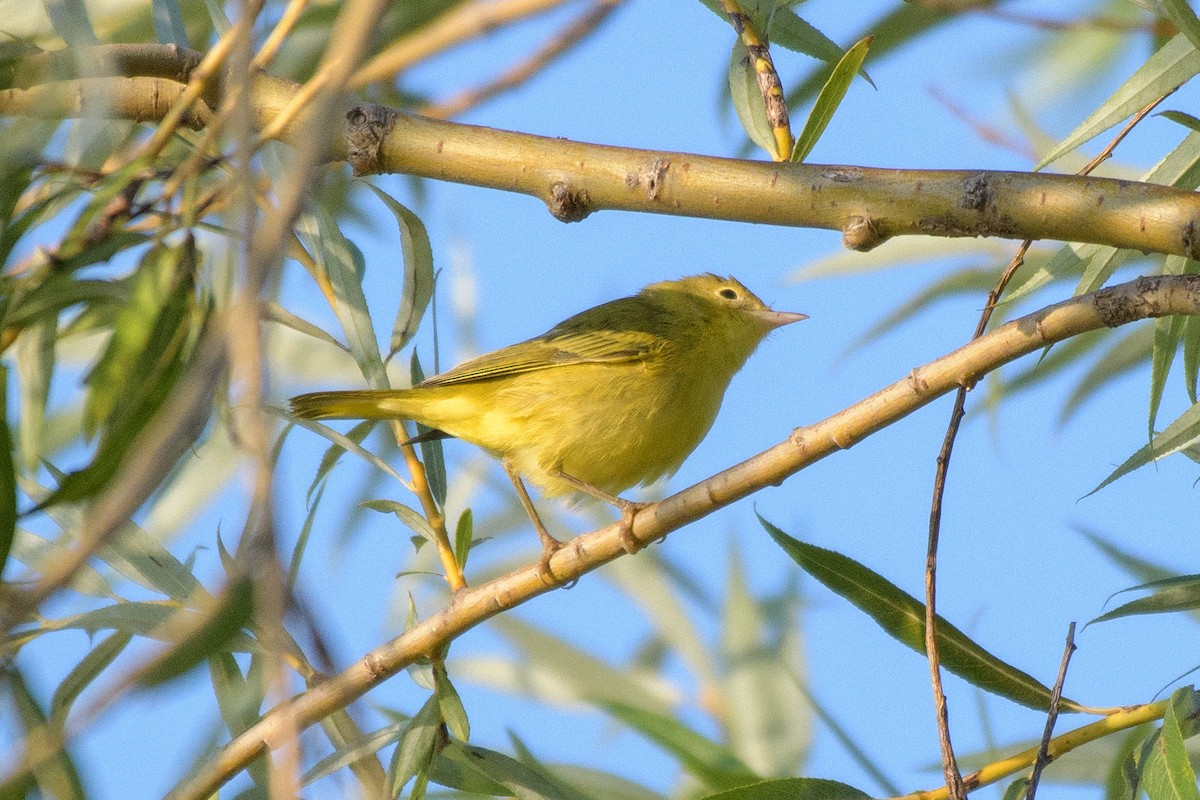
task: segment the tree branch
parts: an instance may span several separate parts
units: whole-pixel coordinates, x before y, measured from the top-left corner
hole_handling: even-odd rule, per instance
[[[796,430],[784,441],[756,456],[661,501],[647,505],[634,519],[632,535],[646,545],[697,519],[769,485],[775,485],[809,465],[874,433],[960,386],[974,385],[983,375],[1019,357],[1085,332],[1171,314],[1200,315],[1200,275],[1147,277],[1068,300],[1013,321],[943,357],[913,370],[908,376],[823,421]],[[168,796],[174,800],[199,800],[212,794],[226,781],[271,746],[283,724],[305,728],[347,704],[418,659],[436,655],[447,643],[485,620],[548,591],[536,563],[484,584],[457,593],[446,608],[367,654],[339,674],[271,710],[261,720],[218,752],[211,763],[183,780]],[[619,523],[615,523],[572,540],[551,558],[551,573],[567,583],[625,554]]]
[[[430,119],[375,105],[343,103],[347,127],[329,143],[330,158],[349,161],[357,174],[397,173],[518,192],[540,198],[558,220],[577,222],[596,210],[613,209],[748,222],[841,230],[846,247],[866,251],[897,235],[919,235],[1076,241],[1200,258],[1200,195],[1194,192],[1135,181],[1032,173],[970,170],[908,170],[829,165],[780,164],[589,144]],[[148,87],[127,77],[64,81],[0,91],[0,113],[76,117],[91,105],[75,102],[74,91],[104,92],[109,104],[103,112],[148,120],[163,107],[148,102]],[[294,83],[261,74],[256,81],[253,101],[260,126],[268,125],[300,90]],[[302,114],[279,133],[282,138],[302,143],[313,136],[309,114]],[[152,60],[155,74],[164,74],[171,53],[188,64],[195,54],[163,47],[162,59]]]

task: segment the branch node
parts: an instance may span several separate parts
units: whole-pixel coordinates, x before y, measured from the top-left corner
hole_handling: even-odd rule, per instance
[[[562,181],[557,181],[551,185],[547,205],[550,212],[556,219],[567,223],[581,221],[591,213],[590,199],[586,190],[573,191],[568,184]]]
[[[346,159],[356,177],[380,172],[383,164],[381,156],[382,145],[394,127],[398,116],[397,112],[380,105],[370,104],[359,104],[350,109],[346,115],[345,139],[347,155]]]
[[[843,246],[850,250],[864,252],[871,250],[884,242],[890,237],[883,232],[877,220],[867,217],[853,216],[847,222],[842,231]]]

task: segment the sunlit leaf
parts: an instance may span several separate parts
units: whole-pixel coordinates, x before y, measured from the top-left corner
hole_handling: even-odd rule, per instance
[[[753,142],[769,154],[775,154],[776,146],[773,129],[768,119],[766,107],[748,51],[742,41],[738,39],[734,43],[729,63],[728,78],[732,101],[741,125]]]
[[[1191,765],[1184,741],[1185,735],[1184,728],[1193,724],[1198,711],[1196,693],[1191,687],[1185,687],[1175,692],[1164,716],[1159,735],[1153,742],[1153,749],[1144,765],[1141,785],[1150,800],[1200,800],[1200,790],[1197,785],[1197,777]]]
[[[1172,91],[1187,81],[1200,71],[1200,54],[1185,35],[1180,33],[1152,55],[1106,100],[1082,123],[1039,162],[1034,171],[1040,170],[1067,153],[1072,151],[1129,117],[1153,101]]]
[[[417,511],[399,502],[385,499],[374,499],[359,503],[360,507],[369,509],[376,512],[393,514],[410,529],[429,542],[436,542],[436,537],[428,521]]]
[[[837,44],[808,22],[797,15],[793,9],[785,5],[777,8],[773,14],[769,31],[769,38],[772,44],[807,55],[832,64],[842,59],[843,51]]]
[[[787,778],[761,782],[705,796],[701,800],[869,800],[869,795],[849,785],[833,780],[814,778]]]
[[[817,97],[804,126],[797,138],[790,157],[791,162],[803,162],[824,132],[854,79],[859,72],[869,50],[872,37],[866,37],[849,48],[834,68]]]
[[[1127,603],[1092,620],[1089,624],[1130,616],[1193,610],[1200,608],[1200,575],[1183,575],[1165,578],[1125,589],[1122,593],[1126,592],[1152,590],[1150,595]]]
[[[925,652],[925,612],[923,604],[868,568],[838,553],[796,540],[760,517],[760,522],[780,547],[807,572],[831,590],[844,597],[871,617],[885,632],[923,656]],[[1044,709],[1050,706],[1051,690],[1033,677],[993,656],[948,622],[938,616],[937,633],[942,667],[977,687],[1031,708]],[[1080,711],[1080,705],[1063,697],[1060,708],[1069,711]]]
[[[466,712],[459,695],[451,682],[443,662],[434,662],[433,671],[435,682],[435,694],[438,699],[440,714],[451,734],[461,741],[468,741],[470,733],[470,727]]]
[[[471,547],[473,543],[473,517],[471,509],[467,508],[460,515],[455,529],[454,548],[455,560],[461,570],[465,568]]]
[[[1139,468],[1159,459],[1178,452],[1200,439],[1200,404],[1194,404],[1156,436],[1146,445],[1140,448],[1125,461],[1088,494],[1093,494],[1118,479]]]
[[[584,796],[552,779],[542,771],[495,751],[451,741],[443,751],[438,761],[439,766],[448,761],[461,768],[460,775],[464,772],[472,772],[503,788],[507,794],[526,800],[588,800]],[[439,771],[439,778],[452,776],[443,774]],[[479,783],[477,776],[475,783]]]

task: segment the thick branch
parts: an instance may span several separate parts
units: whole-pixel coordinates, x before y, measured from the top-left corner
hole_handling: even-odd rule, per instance
[[[910,375],[825,420],[795,431],[782,443],[711,478],[645,508],[636,515],[632,534],[645,545],[738,499],[781,481],[837,450],[844,449],[962,385],[969,386],[1001,365],[1053,343],[1096,329],[1169,314],[1200,315],[1200,276],[1162,276],[1143,278],[1066,301],[1014,321],[933,362],[913,370]],[[283,721],[303,729],[349,703],[416,660],[437,654],[450,641],[487,619],[547,591],[536,563],[485,584],[457,593],[450,606],[369,653],[341,673],[268,712],[261,721],[225,746],[206,767],[189,777],[169,795],[177,800],[205,798],[272,744]],[[551,558],[552,574],[569,582],[626,553],[617,523],[572,540]]]
[[[846,247],[866,251],[896,235],[915,234],[952,237],[981,236],[1085,242],[1200,258],[1200,194],[1154,184],[1100,178],[993,171],[909,170],[801,164],[779,164],[596,145],[429,119],[376,105],[343,105],[347,127],[329,146],[332,158],[349,160],[357,174],[400,173],[524,193],[542,199],[558,219],[577,222],[596,210],[615,209],[760,223],[841,230]],[[145,101],[146,85],[126,78],[61,81],[74,92],[104,92],[109,107],[91,112],[145,118],[159,106]],[[91,106],[54,93],[58,83],[0,91],[0,114],[78,115]],[[268,124],[298,91],[296,84],[260,75],[252,93],[260,126]],[[157,60],[143,52],[121,63],[131,69],[143,62],[158,76],[171,72],[165,63],[174,53],[183,75],[195,54],[165,48]],[[302,114],[280,136],[297,141],[313,136],[309,120]]]

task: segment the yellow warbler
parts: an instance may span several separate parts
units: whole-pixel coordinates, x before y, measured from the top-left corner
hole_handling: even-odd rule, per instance
[[[550,496],[583,491],[622,509],[623,541],[632,550],[631,522],[638,505],[615,496],[617,492],[674,473],[710,429],[732,378],[766,335],[775,328],[807,318],[805,314],[773,311],[737,280],[706,274],[651,284],[636,295],[608,302],[574,315],[538,337],[483,355],[408,389],[328,391],[292,397],[291,411],[303,418],[407,419],[475,444],[502,461],[543,543],[542,569],[560,544],[546,532],[520,480],[523,475]]]

